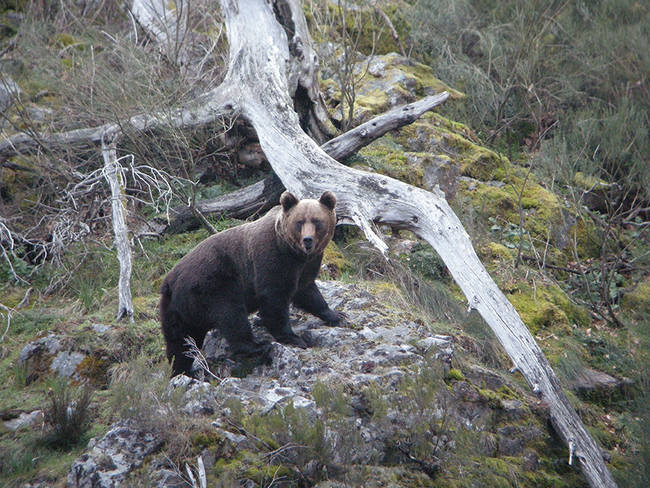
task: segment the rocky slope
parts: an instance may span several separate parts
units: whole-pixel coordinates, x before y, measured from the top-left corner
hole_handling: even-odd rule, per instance
[[[477,460],[464,468],[464,476],[494,486],[519,480],[521,486],[575,486],[573,476],[561,478],[555,467],[562,462],[553,455],[554,443],[545,426],[544,406],[525,395],[516,378],[455,359],[453,337],[438,334],[414,320],[410,312],[385,306],[374,295],[354,285],[331,281],[318,283],[329,304],[347,314],[348,322],[344,327],[326,327],[317,319],[294,312],[292,319],[293,329],[314,345],[306,350],[273,343],[272,365],[248,365],[250,372],[242,377],[229,376],[245,366],[228,358],[226,344],[213,334],[204,346],[213,370],[225,375],[219,380],[204,382],[182,376],[174,378],[164,396],[181,395],[182,415],[206,418],[211,424],[211,434],[193,443],[191,451],[202,459],[210,486],[229,476],[246,486],[271,486],[272,473],[282,473],[278,486],[347,486],[363,478],[363,486],[447,486],[457,474],[458,466],[454,466],[460,456]],[[154,486],[186,486],[187,474],[160,452],[167,434],[150,430],[136,418],[118,420],[102,438],[91,440],[85,452],[73,462],[66,479],[69,487],[94,487],[131,486],[151,480]]]

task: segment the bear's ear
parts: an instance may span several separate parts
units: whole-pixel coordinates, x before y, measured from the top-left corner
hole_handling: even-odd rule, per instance
[[[319,202],[327,207],[330,211],[334,210],[334,209],[336,205],[336,198],[334,194],[330,191],[325,191],[321,196],[319,200]]]
[[[283,209],[285,212],[289,210],[298,203],[298,200],[294,195],[287,191],[285,191],[281,196],[280,201],[281,206],[282,205]]]

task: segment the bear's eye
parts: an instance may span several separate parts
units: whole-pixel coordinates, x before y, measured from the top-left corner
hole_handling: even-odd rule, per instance
[[[312,222],[313,226],[314,224],[315,229],[317,232],[321,230],[322,226],[323,226],[322,221],[315,219],[313,219]]]
[[[295,228],[296,226],[297,231],[299,231],[301,230],[303,225],[304,225],[304,220],[300,220],[295,223]]]

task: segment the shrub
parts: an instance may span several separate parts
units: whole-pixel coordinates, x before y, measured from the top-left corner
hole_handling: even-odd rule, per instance
[[[82,386],[76,389],[71,387],[65,383],[59,383],[48,393],[49,404],[44,410],[44,417],[46,428],[44,439],[50,446],[66,449],[78,443],[91,424],[92,417],[90,408],[93,392],[88,386]]]

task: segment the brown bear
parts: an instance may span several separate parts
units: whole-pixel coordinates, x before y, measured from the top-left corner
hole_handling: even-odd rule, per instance
[[[344,315],[329,308],[314,281],[319,271],[324,249],[332,238],[336,223],[335,207],[337,199],[331,191],[324,192],[319,200],[306,199],[300,200],[285,190],[280,199],[280,203],[259,220],[226,230],[208,238],[180,260],[164,279],[161,289],[160,313],[168,360],[173,363],[173,375],[191,372],[192,359],[186,356],[186,337],[192,337],[200,348],[206,335],[210,329],[218,329],[228,341],[234,353],[250,355],[263,353],[269,344],[255,342],[248,319],[250,313],[259,310],[260,322],[277,341],[307,348],[306,344],[289,326],[289,307],[291,303],[333,325],[339,324]]]

